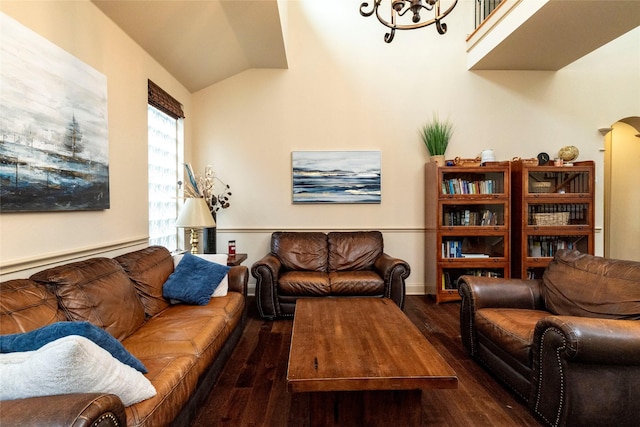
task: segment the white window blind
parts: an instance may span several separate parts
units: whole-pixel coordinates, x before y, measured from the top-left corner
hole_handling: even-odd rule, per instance
[[[149,105],[148,110],[148,186],[149,208],[149,244],[165,246],[172,252],[182,246],[175,223],[178,211],[179,190],[178,183],[182,176],[182,165],[183,127],[183,119],[176,119]]]

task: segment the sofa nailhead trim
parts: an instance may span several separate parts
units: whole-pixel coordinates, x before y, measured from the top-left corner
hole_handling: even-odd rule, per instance
[[[91,425],[98,426],[104,419],[108,418],[112,421],[114,426],[118,427],[119,425],[117,418],[111,413],[107,413],[102,415]]]
[[[262,286],[262,281],[261,277],[258,277],[256,283],[256,290],[255,292],[257,305],[260,316],[264,318],[270,317],[271,316],[266,316],[263,308],[261,299],[259,297],[261,294],[260,290]],[[275,301],[275,297],[273,294],[271,299],[272,299],[271,303],[273,307],[277,309],[278,307]],[[273,317],[275,319],[280,314],[276,312]]]
[[[469,339],[471,347],[471,354],[472,356],[476,355],[476,348],[477,344],[476,340],[473,335],[474,326],[474,322],[476,314],[477,309],[476,308],[475,298],[475,294],[469,291],[470,298],[467,298],[470,300],[469,305],[469,320],[468,324],[469,332]]]
[[[564,399],[564,378],[561,361],[560,352],[566,348],[566,340],[561,330],[557,328],[549,328],[543,332],[540,345],[540,358],[539,362],[541,368],[539,374],[539,379],[538,384],[542,384],[543,375],[542,368],[542,359],[545,337],[548,332],[557,332],[562,337],[563,345],[556,349],[556,357],[560,374],[560,402],[554,423],[550,421],[538,410],[541,396],[539,386],[538,389],[538,393],[536,397],[535,412],[549,424],[555,427],[559,425],[560,418],[563,407]]]

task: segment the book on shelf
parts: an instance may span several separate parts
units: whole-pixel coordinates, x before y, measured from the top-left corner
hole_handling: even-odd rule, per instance
[[[574,249],[578,248],[578,242],[582,240],[585,236],[575,236],[572,241],[567,240],[566,236],[530,236],[528,243],[529,257],[551,257],[555,256],[556,252],[561,249]]]
[[[479,269],[467,272],[468,275],[480,276],[485,277],[491,277],[495,278],[502,277],[502,274],[498,272],[494,271]]]
[[[442,258],[461,258],[462,254],[462,241],[456,240],[451,240],[447,241],[442,241]]]
[[[463,258],[489,258],[489,256],[488,254],[476,253],[462,253],[461,256]]]
[[[493,226],[498,225],[498,214],[488,209],[479,212],[468,209],[449,211],[443,213],[443,226]]]
[[[442,181],[442,190],[443,194],[449,194],[453,195],[460,194],[494,194],[495,190],[495,181],[490,179],[484,180],[476,180],[472,181],[459,178],[451,178]]]
[[[492,226],[497,225],[498,220],[497,215],[496,213],[491,211],[487,209],[483,212],[481,224],[483,226]]]
[[[476,269],[454,269],[450,271],[444,270],[443,269],[442,276],[441,290],[458,290],[458,280],[460,276],[465,275],[487,277],[498,278],[504,276],[501,272],[493,270],[483,269],[480,268]]]
[[[544,272],[544,269],[539,270],[533,269],[527,269],[527,279],[541,279]]]
[[[448,272],[443,272],[442,275],[442,289],[445,290],[452,290],[457,289],[457,283],[454,281],[452,282],[450,275]]]
[[[537,241],[534,241],[531,248],[531,256],[534,257],[541,257],[542,255],[542,251],[541,242]]]
[[[484,269],[468,269],[462,274],[467,275],[476,276],[487,277],[491,277],[495,278],[502,277],[502,273],[496,271]]]

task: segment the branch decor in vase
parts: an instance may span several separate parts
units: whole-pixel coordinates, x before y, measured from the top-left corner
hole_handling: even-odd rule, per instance
[[[204,175],[198,175],[196,176],[190,163],[186,163],[185,168],[187,175],[187,183],[184,190],[185,197],[204,198],[211,212],[215,216],[216,212],[221,209],[225,209],[230,207],[229,199],[232,194],[230,191],[230,186],[222,181],[215,173],[211,165],[206,165]],[[217,180],[223,187],[222,191],[216,194],[215,184]]]
[[[222,181],[215,173],[211,165],[207,165],[203,175],[196,175],[190,163],[185,163],[186,176],[186,184],[184,188],[184,196],[190,198],[204,198],[213,217],[217,220],[217,212],[221,209],[226,209],[230,207],[229,199],[232,194],[230,190],[230,186]],[[203,252],[209,254],[216,253],[216,227],[204,229]],[[216,188],[216,182],[222,185],[222,191],[218,192]]]

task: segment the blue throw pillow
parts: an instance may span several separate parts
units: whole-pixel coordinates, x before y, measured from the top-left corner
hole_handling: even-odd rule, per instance
[[[0,336],[0,353],[5,353],[33,351],[51,342],[70,335],[75,335],[85,337],[109,352],[112,356],[121,362],[130,366],[143,373],[148,372],[145,366],[129,352],[124,347],[117,339],[104,330],[88,322],[64,321],[54,323],[29,332],[14,334]]]
[[[230,269],[230,267],[208,261],[195,256],[190,253],[186,253],[173,272],[168,278],[163,287],[163,296],[168,299],[189,304],[200,305],[207,305],[214,291],[223,279]]]

